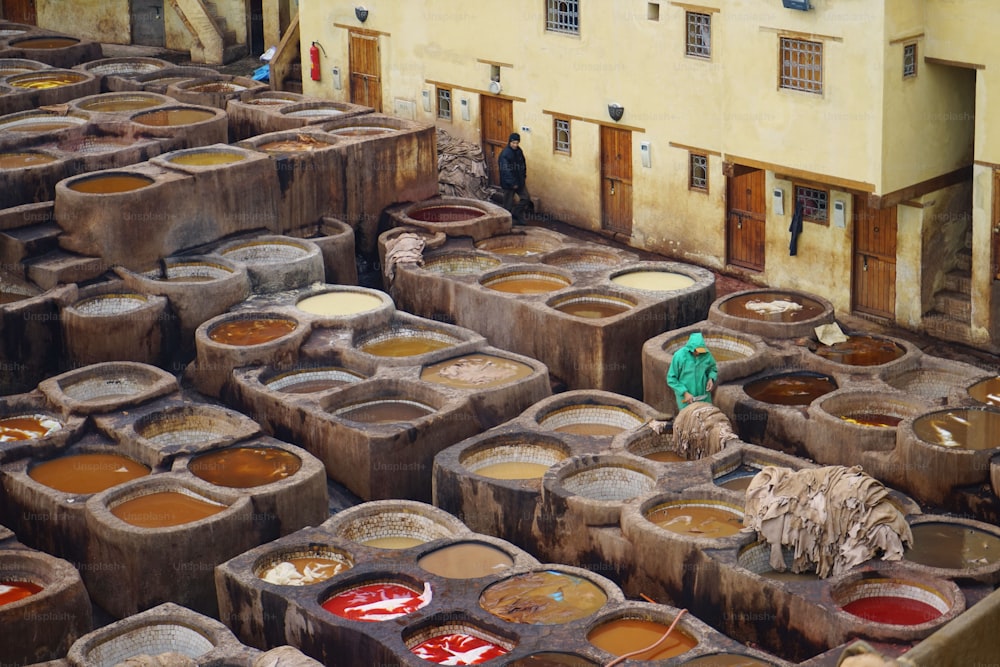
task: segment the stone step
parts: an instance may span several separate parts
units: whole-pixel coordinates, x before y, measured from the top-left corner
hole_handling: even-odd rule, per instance
[[[972,264],[972,253],[971,248],[965,247],[956,252],[956,269],[971,272]]]
[[[971,294],[971,272],[966,270],[952,270],[945,275],[944,289],[950,291],[966,294]]]
[[[58,237],[61,230],[55,222],[47,221],[6,230],[0,233],[0,264],[12,271],[23,275],[24,260],[34,256],[40,255],[58,248]]]
[[[944,340],[968,345],[972,345],[971,329],[968,321],[961,321],[941,312],[932,311],[924,315],[922,321],[925,332],[930,336]]]
[[[247,45],[245,44],[230,43],[227,38],[223,51],[223,63],[230,63],[243,58],[249,53]],[[235,32],[233,38],[235,42]]]
[[[948,290],[942,290],[934,294],[934,311],[942,313],[952,317],[967,324],[971,321],[971,299],[969,294]]]
[[[40,287],[44,289],[51,289],[60,284],[77,283],[93,280],[101,276],[111,268],[102,258],[84,256],[57,249],[26,261],[27,269],[27,277]]]

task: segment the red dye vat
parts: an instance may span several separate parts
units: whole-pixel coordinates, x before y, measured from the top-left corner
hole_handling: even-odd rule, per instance
[[[925,623],[940,617],[943,613],[929,604],[912,598],[893,596],[875,596],[857,599],[841,607],[846,611],[861,618],[874,622],[895,625],[915,625]]]
[[[36,584],[29,582],[18,582],[0,581],[0,606],[20,600],[35,594],[41,591],[42,587]]]
[[[483,212],[477,209],[469,207],[453,206],[436,206],[415,210],[409,213],[409,217],[415,220],[440,223],[445,222],[454,222],[468,220],[478,218],[484,216]]]
[[[430,602],[431,594],[429,585],[425,584],[424,593],[419,593],[403,585],[387,583],[379,583],[360,586],[335,595],[324,602],[322,607],[333,614],[351,620],[373,622],[389,620],[403,616],[423,607]]]
[[[479,664],[508,653],[507,649],[487,640],[471,635],[463,633],[448,633],[429,638],[411,648],[411,652],[424,660],[438,664],[457,665],[470,665]]]

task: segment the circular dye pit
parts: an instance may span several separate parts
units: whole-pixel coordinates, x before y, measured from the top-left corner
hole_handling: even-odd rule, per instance
[[[29,112],[33,115],[26,115],[16,119],[0,123],[0,130],[15,132],[49,132],[72,128],[87,122],[85,118],[33,112]]]
[[[836,363],[855,366],[868,366],[881,365],[895,360],[901,357],[906,353],[906,349],[894,341],[872,336],[863,336],[853,335],[848,336],[848,340],[830,345],[819,345],[815,351],[816,355]]]
[[[423,660],[437,664],[454,665],[472,665],[486,662],[507,654],[510,650],[499,643],[467,632],[456,631],[434,634],[410,646],[410,651]]]
[[[267,142],[257,146],[257,150],[272,154],[309,152],[333,146],[333,144],[306,136],[296,139],[286,139]]]
[[[407,212],[407,216],[414,220],[425,222],[441,223],[465,221],[482,217],[486,214],[477,208],[453,205],[446,206],[430,206],[412,209]]]
[[[960,523],[936,522],[922,522],[911,525],[913,541],[910,547],[904,553],[905,560],[929,567],[945,569],[969,569],[978,568],[1000,561],[1000,536]]]
[[[132,121],[146,126],[163,127],[169,127],[187,125],[203,122],[217,117],[214,112],[202,109],[184,108],[171,108],[143,113],[132,117]]]
[[[418,355],[452,346],[455,341],[415,334],[413,335],[404,335],[382,338],[363,344],[360,349],[369,354],[384,357],[405,357]]]
[[[1000,412],[986,409],[965,409],[960,408],[924,414],[913,421],[913,432],[924,442],[952,449],[985,450],[1000,448]]]
[[[728,537],[739,533],[743,526],[743,513],[738,507],[722,502],[707,500],[683,500],[660,505],[650,510],[646,515],[646,519],[660,527],[673,533],[690,537],[713,539]]]
[[[266,385],[269,389],[292,394],[308,394],[326,390],[358,382],[365,378],[361,374],[341,368],[332,367],[293,371],[277,375],[266,381]]]
[[[628,409],[614,406],[606,406],[581,404],[567,406],[551,411],[537,421],[545,429],[568,434],[604,437],[610,437],[642,425],[643,421],[640,417]]]
[[[942,611],[927,603],[920,600],[908,597],[886,595],[880,596],[865,597],[843,605],[842,609],[867,621],[893,625],[916,625],[933,621],[942,615]]]
[[[256,571],[258,578],[272,584],[290,586],[304,586],[329,580],[334,576],[353,567],[353,560],[347,555],[337,551],[312,548],[295,552],[278,557]]]
[[[188,153],[181,154],[168,158],[169,163],[185,166],[214,166],[239,162],[245,160],[246,156],[240,153],[229,151],[197,151]]]
[[[5,153],[0,153],[0,169],[13,169],[28,168],[48,164],[57,161],[56,157],[40,153],[28,152],[9,152]]]
[[[283,116],[298,118],[320,118],[338,116],[344,113],[342,110],[331,107],[312,107],[314,108],[300,109],[282,112]]]
[[[592,661],[574,654],[553,652],[538,653],[507,663],[505,667],[599,667],[598,663]]]
[[[968,389],[969,396],[973,399],[984,404],[995,407],[1000,407],[1000,377],[996,377],[984,380],[973,385]]]
[[[770,564],[771,546],[765,542],[761,541],[742,548],[738,556],[738,565],[766,579],[793,583],[814,582],[821,580],[814,570],[810,570],[802,572],[793,572],[794,554],[789,548],[783,548],[782,552],[784,560],[785,570],[774,570]]]
[[[210,500],[189,492],[170,491],[152,493],[128,499],[109,508],[112,514],[128,524],[144,528],[159,528],[176,526],[197,521],[214,515],[226,509],[225,505]]]
[[[81,82],[88,79],[85,75],[62,70],[54,71],[41,70],[9,77],[6,81],[9,85],[18,88],[40,90],[56,88]]]
[[[235,488],[250,488],[269,484],[289,477],[297,472],[301,466],[301,459],[293,453],[278,448],[262,447],[234,447],[201,454],[188,463],[188,469],[196,476],[214,485]]]
[[[71,47],[80,43],[79,39],[67,37],[36,37],[12,42],[11,46],[16,48],[31,49],[55,49]]]
[[[567,452],[561,445],[553,444],[548,446],[540,443],[520,442],[515,439],[506,444],[493,446],[469,453],[461,457],[461,465],[474,474],[495,479],[540,479],[551,466],[567,458]]]
[[[566,314],[585,319],[601,319],[625,313],[635,307],[635,302],[621,297],[599,294],[584,294],[556,300],[549,304],[553,309]]]
[[[395,131],[394,128],[371,126],[358,126],[352,127],[328,130],[328,133],[340,136],[357,137],[368,137],[384,135]]]
[[[327,611],[337,616],[355,621],[372,622],[387,621],[407,615],[427,605],[431,600],[431,588],[426,583],[422,592],[403,584],[387,582],[376,582],[353,587],[332,596],[323,602],[321,606]]]
[[[635,652],[655,644],[670,627],[654,621],[634,618],[620,618],[599,625],[588,633],[587,640],[593,645],[607,652],[617,656]],[[644,661],[662,660],[679,656],[697,646],[697,640],[681,630],[676,626],[669,636],[654,649],[638,654],[630,659]]]
[[[338,409],[332,414],[343,419],[368,424],[385,424],[405,422],[412,422],[434,413],[435,409],[431,406],[417,401],[401,399],[383,399],[361,402]]]
[[[513,558],[497,547],[477,542],[459,542],[432,551],[419,558],[417,564],[427,572],[451,579],[472,579],[496,574],[512,567],[514,563]]]
[[[31,415],[21,415],[9,416],[0,418],[0,443],[5,442],[39,439],[61,429],[63,425],[59,420],[47,415],[33,414]]]
[[[485,388],[505,385],[530,376],[533,372],[532,367],[520,362],[492,355],[476,353],[455,358],[424,367],[419,378],[424,381],[456,388]]]
[[[149,475],[151,471],[149,467],[121,455],[110,453],[84,453],[57,458],[41,463],[30,468],[27,475],[44,486],[66,493],[83,494],[98,493],[122,483]]]
[[[601,588],[589,580],[562,572],[550,570],[538,572],[530,572],[510,577],[487,587],[480,596],[479,603],[484,610],[508,622],[546,625],[567,623],[595,614],[607,601],[607,596]]]
[[[43,587],[37,584],[31,582],[0,579],[0,606],[15,602],[31,596],[41,591]]]
[[[570,473],[560,480],[562,487],[568,492],[588,499],[606,502],[626,501],[653,490],[656,482],[655,478],[642,471],[618,465],[590,465]]]
[[[406,549],[426,543],[428,540],[422,537],[406,536],[395,536],[376,537],[365,540],[360,543],[365,546],[382,549],[389,549],[393,550],[400,549]]]
[[[120,293],[110,293],[84,299],[72,305],[72,309],[85,316],[111,316],[126,313],[140,309],[148,303],[146,297],[140,294]]]
[[[622,258],[611,252],[604,252],[593,250],[572,248],[555,251],[544,258],[543,263],[573,271],[590,271],[605,270],[622,262]]]
[[[764,661],[745,655],[733,653],[717,653],[696,658],[682,663],[682,667],[774,667],[773,663]]]
[[[815,373],[799,372],[764,378],[745,384],[744,390],[748,396],[758,401],[775,405],[794,406],[807,406],[817,398],[838,389],[835,381],[832,377]]]
[[[760,470],[759,468],[742,463],[739,467],[713,479],[714,484],[722,488],[743,493],[746,491],[754,477]]]
[[[291,261],[300,259],[309,253],[309,247],[295,243],[276,241],[254,241],[237,245],[222,251],[221,254],[228,259],[249,264],[284,264]]]
[[[246,90],[246,86],[230,82],[214,82],[196,83],[184,88],[186,92],[207,93],[228,93]]]
[[[311,314],[330,317],[353,315],[377,309],[386,302],[382,299],[375,295],[360,292],[342,291],[340,292],[327,292],[304,298],[295,304],[298,309]]]
[[[155,183],[154,179],[145,176],[125,174],[106,174],[79,179],[68,184],[69,189],[78,192],[92,194],[114,194],[128,192],[141,189]]]
[[[622,273],[611,278],[611,282],[618,286],[645,291],[674,291],[687,288],[696,283],[694,279],[686,275],[674,272],[662,271],[645,270]]]
[[[526,271],[517,271],[482,279],[481,284],[488,289],[508,293],[524,295],[539,294],[550,292],[565,288],[571,284],[570,280],[558,274]]]
[[[133,94],[127,95],[102,95],[76,104],[78,108],[86,111],[111,113],[115,112],[136,111],[161,105],[165,102],[163,98]]]
[[[426,258],[422,266],[423,270],[443,275],[475,275],[497,267],[502,263],[499,259],[487,255],[473,254],[447,253]]]
[[[802,295],[782,292],[752,292],[729,298],[719,304],[719,308],[723,313],[744,319],[777,322],[802,322],[822,315],[825,307],[819,302]]]
[[[560,240],[545,236],[526,234],[508,234],[489,238],[475,243],[476,249],[508,256],[529,256],[548,252],[560,248],[562,244]]]
[[[232,276],[235,272],[230,268],[216,263],[204,262],[191,262],[175,261],[166,265],[166,270],[160,269],[143,275],[147,278],[163,282],[182,283],[206,282]]]
[[[277,318],[261,318],[257,319],[241,319],[224,322],[212,328],[208,333],[209,339],[217,343],[234,346],[248,346],[259,345],[270,342],[289,334],[297,328],[298,324],[293,320]]]

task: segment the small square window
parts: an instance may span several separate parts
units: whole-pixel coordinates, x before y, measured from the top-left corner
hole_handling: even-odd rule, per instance
[[[452,107],[451,90],[446,88],[437,88],[437,117],[446,120],[451,120],[452,116]]]
[[[903,50],[903,77],[906,78],[915,77],[917,74],[917,46],[915,43],[904,45]]]
[[[647,19],[651,21],[659,21],[660,17],[660,6],[658,2],[647,2]]]
[[[795,195],[796,203],[802,205],[803,215],[803,219],[825,224],[828,223],[828,203],[829,193],[825,190],[802,186],[796,186],[795,191]]]
[[[686,15],[687,34],[686,41],[686,55],[707,58],[711,57],[711,15],[688,11]]]
[[[697,190],[708,191],[708,173],[707,169],[708,159],[706,154],[689,153],[689,188]]]
[[[790,89],[819,94],[823,93],[823,43],[793,38],[780,37],[780,87]]]
[[[546,30],[550,31],[577,34],[579,34],[579,0],[546,0]]]
[[[567,119],[556,118],[554,121],[554,150],[560,153],[571,154],[571,144],[570,121]]]

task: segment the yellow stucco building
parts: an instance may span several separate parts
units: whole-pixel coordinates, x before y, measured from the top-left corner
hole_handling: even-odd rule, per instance
[[[1000,158],[1000,133],[991,133],[990,89],[997,62],[994,29],[1000,27],[1000,5],[989,0],[655,0],[481,0],[473,4],[446,0],[300,0],[301,51],[322,46],[318,81],[303,62],[303,92],[324,98],[373,104],[388,113],[431,122],[464,139],[482,144],[492,165],[510,130],[519,130],[529,166],[528,185],[544,212],[582,228],[602,231],[635,246],[737,275],[763,285],[808,290],[829,298],[838,310],[887,319],[946,338],[991,348],[996,337],[997,217],[993,204]],[[801,233],[790,232],[800,208]]]

